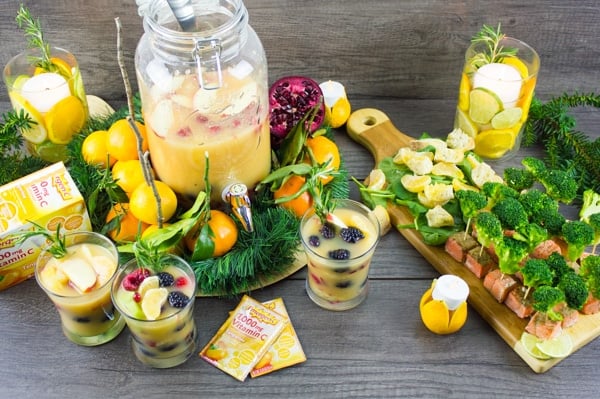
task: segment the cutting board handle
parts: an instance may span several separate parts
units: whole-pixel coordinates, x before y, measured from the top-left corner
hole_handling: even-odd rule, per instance
[[[347,133],[353,140],[362,145],[371,152],[375,160],[376,166],[383,158],[395,155],[399,148],[406,146],[414,139],[404,134],[397,129],[386,114],[378,109],[370,108],[364,108],[354,111],[350,116],[346,125]]]

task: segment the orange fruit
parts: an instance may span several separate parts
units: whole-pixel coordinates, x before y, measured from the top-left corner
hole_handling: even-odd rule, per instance
[[[104,168],[107,168],[107,161],[110,167],[115,163],[115,159],[109,156],[106,147],[108,132],[105,130],[99,130],[91,133],[83,141],[81,149],[82,155],[85,161],[89,164],[94,165],[98,165]]]
[[[124,241],[131,242],[135,241],[138,234],[142,234],[148,226],[148,224],[141,222],[129,211],[129,205],[125,203],[117,203],[111,208],[106,217],[107,224],[117,217],[120,217],[119,225],[120,226],[108,232],[109,237],[115,241],[120,242]]]
[[[218,257],[223,255],[230,251],[236,243],[238,238],[238,229],[233,219],[227,214],[218,210],[211,210],[208,225],[212,233],[211,239],[214,245],[213,257]],[[185,236],[184,241],[189,251],[193,252],[199,235],[200,234],[199,223]]]
[[[129,206],[131,212],[135,217],[144,222],[150,224],[158,224],[158,205],[151,186],[144,182],[141,184],[131,193]],[[173,190],[165,183],[157,180],[153,180],[161,203],[161,209],[164,223],[172,218],[175,213],[177,206],[177,197]]]
[[[69,96],[57,102],[46,114],[45,119],[48,137],[52,143],[59,144],[67,144],[71,141],[72,137],[80,131],[86,123],[87,117],[85,106],[79,98],[74,96]]]
[[[297,197],[281,203],[279,205],[291,211],[298,217],[302,217],[307,210],[312,206],[312,198],[308,192],[305,191]],[[291,175],[281,186],[281,187],[274,192],[274,199],[278,199],[293,196],[299,191],[306,181],[304,177],[297,175]]]
[[[327,170],[336,171],[340,168],[340,154],[337,145],[331,140],[324,136],[318,136],[313,138],[308,138],[306,141],[306,146],[310,148],[317,163],[322,164],[329,161]],[[323,184],[329,183],[334,177],[330,175],[320,177]]]
[[[107,149],[110,155],[117,160],[130,160],[139,159],[138,154],[137,138],[135,133],[126,119],[120,119],[112,124],[108,130],[108,134]],[[139,122],[135,121],[135,124],[142,137],[142,150],[146,151],[148,146],[145,126]]]
[[[141,161],[136,159],[134,160],[116,161],[111,170],[113,178],[116,182],[125,192],[128,196],[141,184],[145,182],[143,170]],[[154,175],[153,169],[151,170],[152,177]]]

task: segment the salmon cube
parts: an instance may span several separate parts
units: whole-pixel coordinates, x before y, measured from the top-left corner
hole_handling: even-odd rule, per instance
[[[560,245],[556,241],[552,239],[548,239],[537,245],[534,250],[530,255],[531,257],[539,259],[547,259],[552,253],[556,252],[562,255],[562,250]]]
[[[482,250],[482,246],[478,246],[468,251],[465,258],[464,265],[474,274],[480,279],[484,277],[490,270],[496,266],[496,263],[486,251]]]
[[[573,326],[577,321],[580,313],[576,310],[568,307],[567,303],[562,303],[555,306],[554,310],[560,313],[563,317],[562,324],[562,329],[567,328]]]
[[[512,310],[518,317],[523,319],[528,317],[532,315],[534,311],[532,304],[531,297],[531,289],[526,299],[525,295],[527,292],[527,286],[519,285],[511,290],[508,294],[504,302],[506,306]]]
[[[467,252],[478,245],[477,241],[471,236],[467,235],[463,232],[457,232],[448,238],[445,244],[445,249],[447,253],[459,262],[463,263]]]
[[[504,302],[508,294],[511,290],[517,286],[517,281],[510,275],[502,273],[499,269],[494,269],[485,275],[483,282],[484,287],[488,290],[493,297],[500,303]]]
[[[586,315],[589,315],[597,313],[600,311],[600,299],[596,298],[590,293],[589,293],[588,297],[581,310],[581,314],[582,313]]]
[[[545,313],[541,312],[535,312],[531,318],[525,329],[528,333],[532,334],[541,339],[545,340],[555,338],[559,336],[562,332],[562,321],[557,321],[551,320]]]

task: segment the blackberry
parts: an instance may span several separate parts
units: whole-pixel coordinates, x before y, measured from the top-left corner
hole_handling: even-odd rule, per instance
[[[360,240],[364,238],[364,233],[363,235],[362,231],[355,227],[347,227],[349,228],[345,228],[341,229],[340,235],[342,239],[346,242],[351,243],[355,243]]]
[[[185,307],[188,303],[190,299],[190,298],[181,292],[179,291],[173,291],[169,293],[168,298],[169,304],[173,307],[177,308],[181,308]]]
[[[310,246],[317,247],[321,246],[320,245],[320,241],[319,237],[315,235],[311,235],[309,238],[308,242]]]
[[[337,260],[345,260],[349,259],[350,255],[350,251],[346,249],[338,249],[330,251],[328,253],[329,258]]]
[[[331,239],[335,237],[335,230],[334,226],[329,223],[326,223],[321,227],[320,232],[323,238],[327,239]]]
[[[162,287],[168,287],[174,284],[174,276],[167,272],[161,272],[157,275],[159,279],[159,286]]]
[[[335,284],[336,287],[342,289],[344,289],[349,287],[352,285],[352,281],[348,281],[350,280],[346,281],[341,281]]]

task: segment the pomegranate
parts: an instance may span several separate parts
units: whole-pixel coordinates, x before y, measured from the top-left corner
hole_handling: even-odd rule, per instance
[[[269,91],[270,123],[270,128],[273,144],[277,146],[300,120],[314,107],[320,103],[320,107],[311,125],[306,127],[313,133],[323,122],[325,115],[325,106],[322,99],[323,95],[322,91],[317,82],[310,78],[301,76],[287,76],[276,81],[271,87]]]

